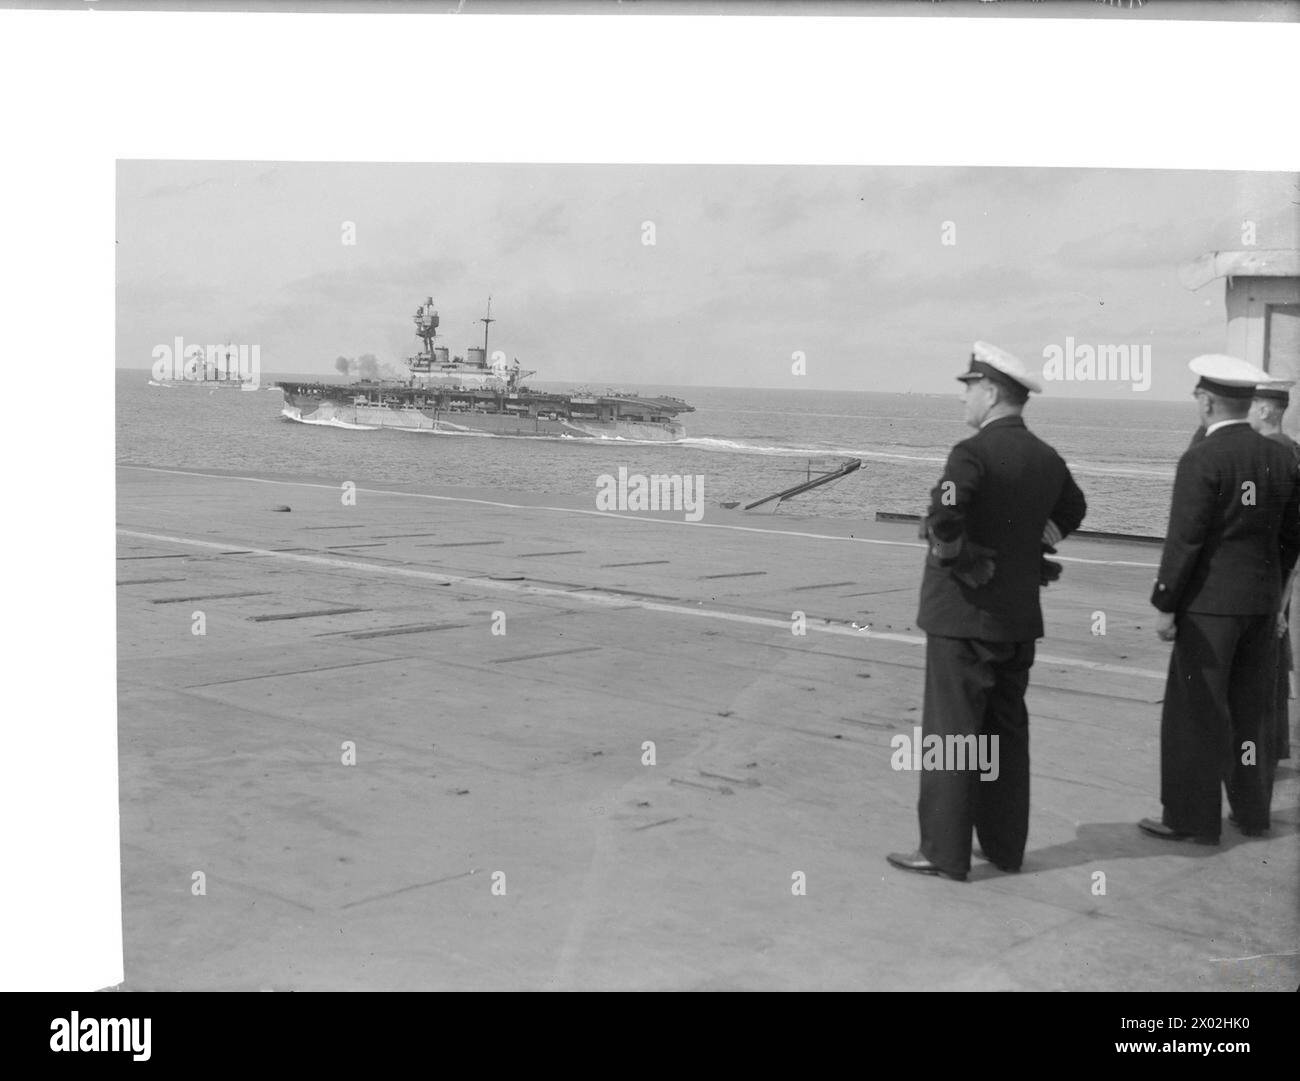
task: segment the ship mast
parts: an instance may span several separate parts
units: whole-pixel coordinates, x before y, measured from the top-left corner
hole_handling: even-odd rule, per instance
[[[497,321],[490,317],[490,312],[491,296],[489,296],[487,304],[487,311],[486,315],[477,320],[484,323],[484,363],[488,363],[488,335],[490,322]]]

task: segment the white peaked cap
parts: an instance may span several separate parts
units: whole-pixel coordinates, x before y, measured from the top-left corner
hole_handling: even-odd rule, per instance
[[[1189,370],[1202,378],[1229,387],[1251,387],[1273,383],[1272,377],[1258,367],[1240,358],[1221,354],[1206,354],[1195,358],[1189,362]]]
[[[976,341],[973,346],[970,369],[956,378],[966,381],[996,373],[1020,385],[1030,392],[1042,393],[1042,385],[1038,378],[1030,372],[1018,358],[1002,349],[982,341]]]
[[[1276,378],[1270,375],[1268,382],[1256,385],[1253,396],[1264,400],[1280,402],[1284,404],[1289,404],[1289,392],[1294,387],[1296,380],[1285,378]]]

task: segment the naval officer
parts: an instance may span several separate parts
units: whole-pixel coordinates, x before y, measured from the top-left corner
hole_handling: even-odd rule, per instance
[[[1282,430],[1282,421],[1289,404],[1289,393],[1295,381],[1279,379],[1255,387],[1248,418],[1253,429],[1290,451],[1300,467],[1300,445]]]
[[[1024,697],[1037,639],[1043,635],[1039,589],[1060,570],[1043,556],[1080,525],[1086,510],[1085,499],[1059,454],[1027,429],[1021,415],[1029,394],[1042,387],[1015,356],[977,341],[967,372],[956,377],[964,383],[965,421],[978,432],[953,447],[939,483],[933,490],[923,531],[930,541],[922,581],[918,624],[927,634],[922,736],[973,736],[987,741],[999,768],[984,775],[970,768],[922,769],[918,807],[921,846],[911,855],[891,853],[887,861],[900,869],[964,880],[969,870],[974,827],[986,858],[1007,872],[1021,868],[1028,829],[1029,805],[1028,717]]]
[[[1297,608],[1294,604],[1296,573],[1294,569],[1282,593],[1283,610],[1279,615],[1277,629],[1279,640],[1278,670],[1275,701],[1274,760],[1290,759],[1290,683],[1294,665],[1292,644],[1296,639],[1289,625],[1293,614]],[[1289,404],[1289,392],[1294,380],[1277,380],[1256,388],[1249,416],[1251,425],[1256,431],[1290,450],[1300,468],[1300,445],[1282,430],[1282,421]]]
[[[1160,839],[1218,844],[1221,830],[1221,785],[1226,783],[1230,806],[1241,831],[1256,836],[1268,828],[1277,647],[1275,629],[1283,586],[1300,552],[1300,482],[1291,452],[1252,430],[1248,415],[1256,386],[1269,382],[1262,370],[1237,358],[1211,354],[1194,359],[1189,366],[1200,379],[1194,391],[1206,435],[1179,458],[1162,560],[1151,600],[1158,611],[1157,634],[1173,643],[1161,718],[1161,820],[1143,819],[1139,828]]]

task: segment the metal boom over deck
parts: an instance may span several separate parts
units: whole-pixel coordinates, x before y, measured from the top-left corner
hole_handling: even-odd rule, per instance
[[[861,467],[862,461],[856,458],[848,460],[837,469],[777,493],[768,496],[746,505],[743,509],[750,510],[774,500],[781,502],[798,495],[847,476]]]

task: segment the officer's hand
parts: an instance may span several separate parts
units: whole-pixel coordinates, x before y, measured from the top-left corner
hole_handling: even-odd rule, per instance
[[[978,588],[986,584],[994,577],[996,566],[993,557],[996,553],[992,550],[973,543],[967,542],[952,569],[953,576],[961,583],[971,588]]]
[[[1173,641],[1176,637],[1176,632],[1175,615],[1172,613],[1162,613],[1158,613],[1156,624],[1156,632],[1159,638],[1163,641]]]
[[[1275,632],[1275,636],[1280,639],[1287,633],[1289,628],[1287,615],[1285,611],[1281,611],[1276,614]]]

